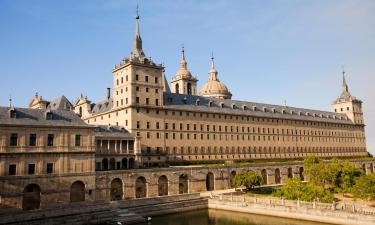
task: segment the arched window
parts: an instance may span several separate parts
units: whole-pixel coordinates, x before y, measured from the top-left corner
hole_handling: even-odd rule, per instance
[[[206,176],[206,190],[209,191],[213,191],[215,189],[214,186],[214,176],[212,172],[209,172]]]
[[[159,196],[163,196],[168,195],[168,180],[166,176],[164,175],[163,175],[159,177],[158,182],[158,194]]]
[[[186,174],[181,174],[179,177],[179,194],[189,193],[188,192],[188,175]]]
[[[178,93],[179,93],[179,86],[178,82],[175,86],[175,92]]]
[[[22,209],[25,210],[32,210],[39,209],[40,207],[41,191],[39,186],[35,184],[28,184],[24,189],[22,199]]]
[[[187,86],[187,93],[188,95],[192,95],[192,87],[191,83],[188,83]]]
[[[141,176],[136,179],[135,192],[136,192],[135,195],[136,198],[143,198],[147,196],[147,191],[146,180],[145,178]]]
[[[78,202],[85,201],[85,184],[81,181],[76,181],[71,185],[70,192],[70,201],[73,202]]]
[[[122,200],[123,196],[123,184],[121,179],[117,178],[116,178],[112,180],[111,183],[110,195],[111,201],[115,201]]]

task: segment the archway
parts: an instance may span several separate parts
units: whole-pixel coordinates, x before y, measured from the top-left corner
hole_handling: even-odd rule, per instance
[[[129,161],[129,168],[132,168],[130,169],[134,168],[135,165],[134,158],[130,158]]]
[[[111,158],[109,162],[110,170],[115,170],[116,168],[116,160],[113,158]]]
[[[179,194],[189,193],[188,192],[188,175],[186,174],[181,174],[179,177]]]
[[[209,191],[213,191],[215,189],[214,186],[214,176],[212,172],[209,172],[206,176],[206,190]]]
[[[264,169],[261,171],[261,175],[263,179],[263,185],[269,184],[268,183],[268,178],[266,169]]]
[[[188,95],[192,95],[192,87],[191,83],[188,83],[187,86],[187,91]]]
[[[123,196],[123,184],[121,179],[117,178],[116,178],[111,181],[110,196],[111,201],[113,201],[122,200]]]
[[[106,158],[105,157],[102,161],[102,170],[108,170],[108,159]]]
[[[288,168],[288,178],[293,178],[293,173],[292,168]]]
[[[175,93],[177,93],[178,95],[179,91],[179,85],[178,82],[175,86]]]
[[[159,196],[163,196],[168,195],[168,180],[166,176],[164,175],[163,175],[159,177],[158,182],[158,194]]]
[[[230,187],[233,188],[234,188],[234,179],[236,175],[236,171],[232,171],[230,174],[230,181],[229,181],[230,183]]]
[[[275,184],[280,184],[281,182],[280,170],[281,169],[277,168],[275,170],[275,178],[274,176],[275,180]]]
[[[128,162],[127,158],[123,158],[122,161],[122,169],[127,169],[128,167]]]
[[[40,208],[41,196],[41,191],[39,186],[35,184],[29,184],[24,188],[23,192],[22,205],[22,209],[25,210],[33,210],[38,209]]]
[[[71,185],[70,192],[70,201],[73,202],[78,202],[85,201],[85,184],[81,181],[76,181]]]
[[[363,164],[362,167],[363,172],[366,174],[366,164]]]
[[[304,181],[304,169],[305,168],[301,167],[299,169],[299,174],[301,181]]]
[[[135,197],[138,198],[145,198],[147,195],[147,191],[146,180],[143,176],[136,178],[135,192],[136,190]]]

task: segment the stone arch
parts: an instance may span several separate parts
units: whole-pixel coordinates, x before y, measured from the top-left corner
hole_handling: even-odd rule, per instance
[[[304,169],[305,168],[301,167],[299,169],[299,176],[302,182],[303,180],[304,182]]]
[[[70,202],[78,202],[85,201],[85,184],[81,181],[76,181],[71,185],[70,190]]]
[[[274,177],[275,181],[275,184],[280,184],[281,183],[281,179],[280,170],[281,169],[277,168],[276,167]]]
[[[179,177],[179,194],[181,194],[188,193],[189,189],[188,184],[188,175],[186,174],[181,174]]]
[[[122,200],[123,196],[123,183],[121,179],[120,178],[116,178],[111,181],[110,196],[111,201],[115,201]]]
[[[123,158],[122,161],[122,169],[127,169],[128,167],[128,162],[127,158]]]
[[[289,167],[287,171],[288,175],[288,178],[293,178],[293,171],[291,167]]]
[[[134,158],[129,158],[129,168],[133,169],[135,166],[135,162]]]
[[[142,176],[141,176],[137,178],[135,184],[135,197],[138,198],[143,198],[147,197],[147,190],[146,179]]]
[[[168,180],[166,176],[164,175],[163,175],[159,177],[158,182],[158,196],[163,196],[168,195]]]
[[[363,163],[362,168],[363,171],[366,175],[366,165],[367,164]]]
[[[236,175],[236,171],[232,171],[230,174],[230,178],[229,176],[230,181],[229,179],[230,184],[230,188],[234,188],[234,179]]]
[[[215,190],[215,178],[213,173],[212,172],[208,172],[206,176],[206,189],[207,191],[211,191]]]
[[[36,184],[30,184],[26,186],[23,191],[22,202],[22,209],[25,210],[33,210],[38,209],[40,208],[41,196],[41,191],[40,187]]]
[[[263,179],[263,185],[267,185],[268,183],[268,179],[267,170],[266,169],[262,169],[261,171],[261,175]]]
[[[116,168],[116,160],[113,158],[111,158],[109,162],[109,169],[111,170],[115,170]]]
[[[105,157],[102,161],[102,170],[108,170],[108,159],[106,158]]]

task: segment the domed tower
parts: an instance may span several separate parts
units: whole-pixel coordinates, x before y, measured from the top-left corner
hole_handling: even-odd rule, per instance
[[[185,58],[185,54],[184,47],[182,49],[182,56],[180,64],[180,69],[172,79],[171,83],[172,85],[172,93],[178,93],[190,95],[196,95],[197,80],[197,78],[193,76],[189,70],[187,68],[187,63]]]
[[[226,85],[219,81],[218,76],[218,72],[215,67],[213,54],[211,58],[212,63],[211,68],[209,71],[209,79],[208,81],[203,87],[199,94],[200,95],[206,97],[213,97],[223,99],[231,99],[232,95],[226,86]]]
[[[346,114],[350,120],[352,120],[353,123],[358,124],[364,124],[364,120],[362,108],[362,101],[358,99],[350,94],[348,86],[346,82],[345,76],[345,72],[343,72],[342,92],[339,98],[336,99],[332,104],[332,109],[334,112]]]

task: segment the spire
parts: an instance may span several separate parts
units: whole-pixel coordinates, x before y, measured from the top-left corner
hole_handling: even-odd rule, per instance
[[[187,70],[187,64],[185,56],[184,46],[182,44],[182,55],[180,65],[180,69],[184,69]]]
[[[342,74],[343,78],[342,89],[342,93],[349,93],[348,84],[347,86],[345,75],[345,71],[343,71]]]
[[[219,81],[218,76],[218,72],[215,67],[214,56],[214,55],[212,51],[211,60],[211,68],[209,72],[209,80],[214,80]]]
[[[133,43],[133,48],[132,55],[139,58],[144,58],[145,56],[145,55],[142,48],[142,40],[140,35],[139,26],[139,17],[138,6],[137,4],[136,13],[136,18],[135,16],[136,22],[136,34]]]

